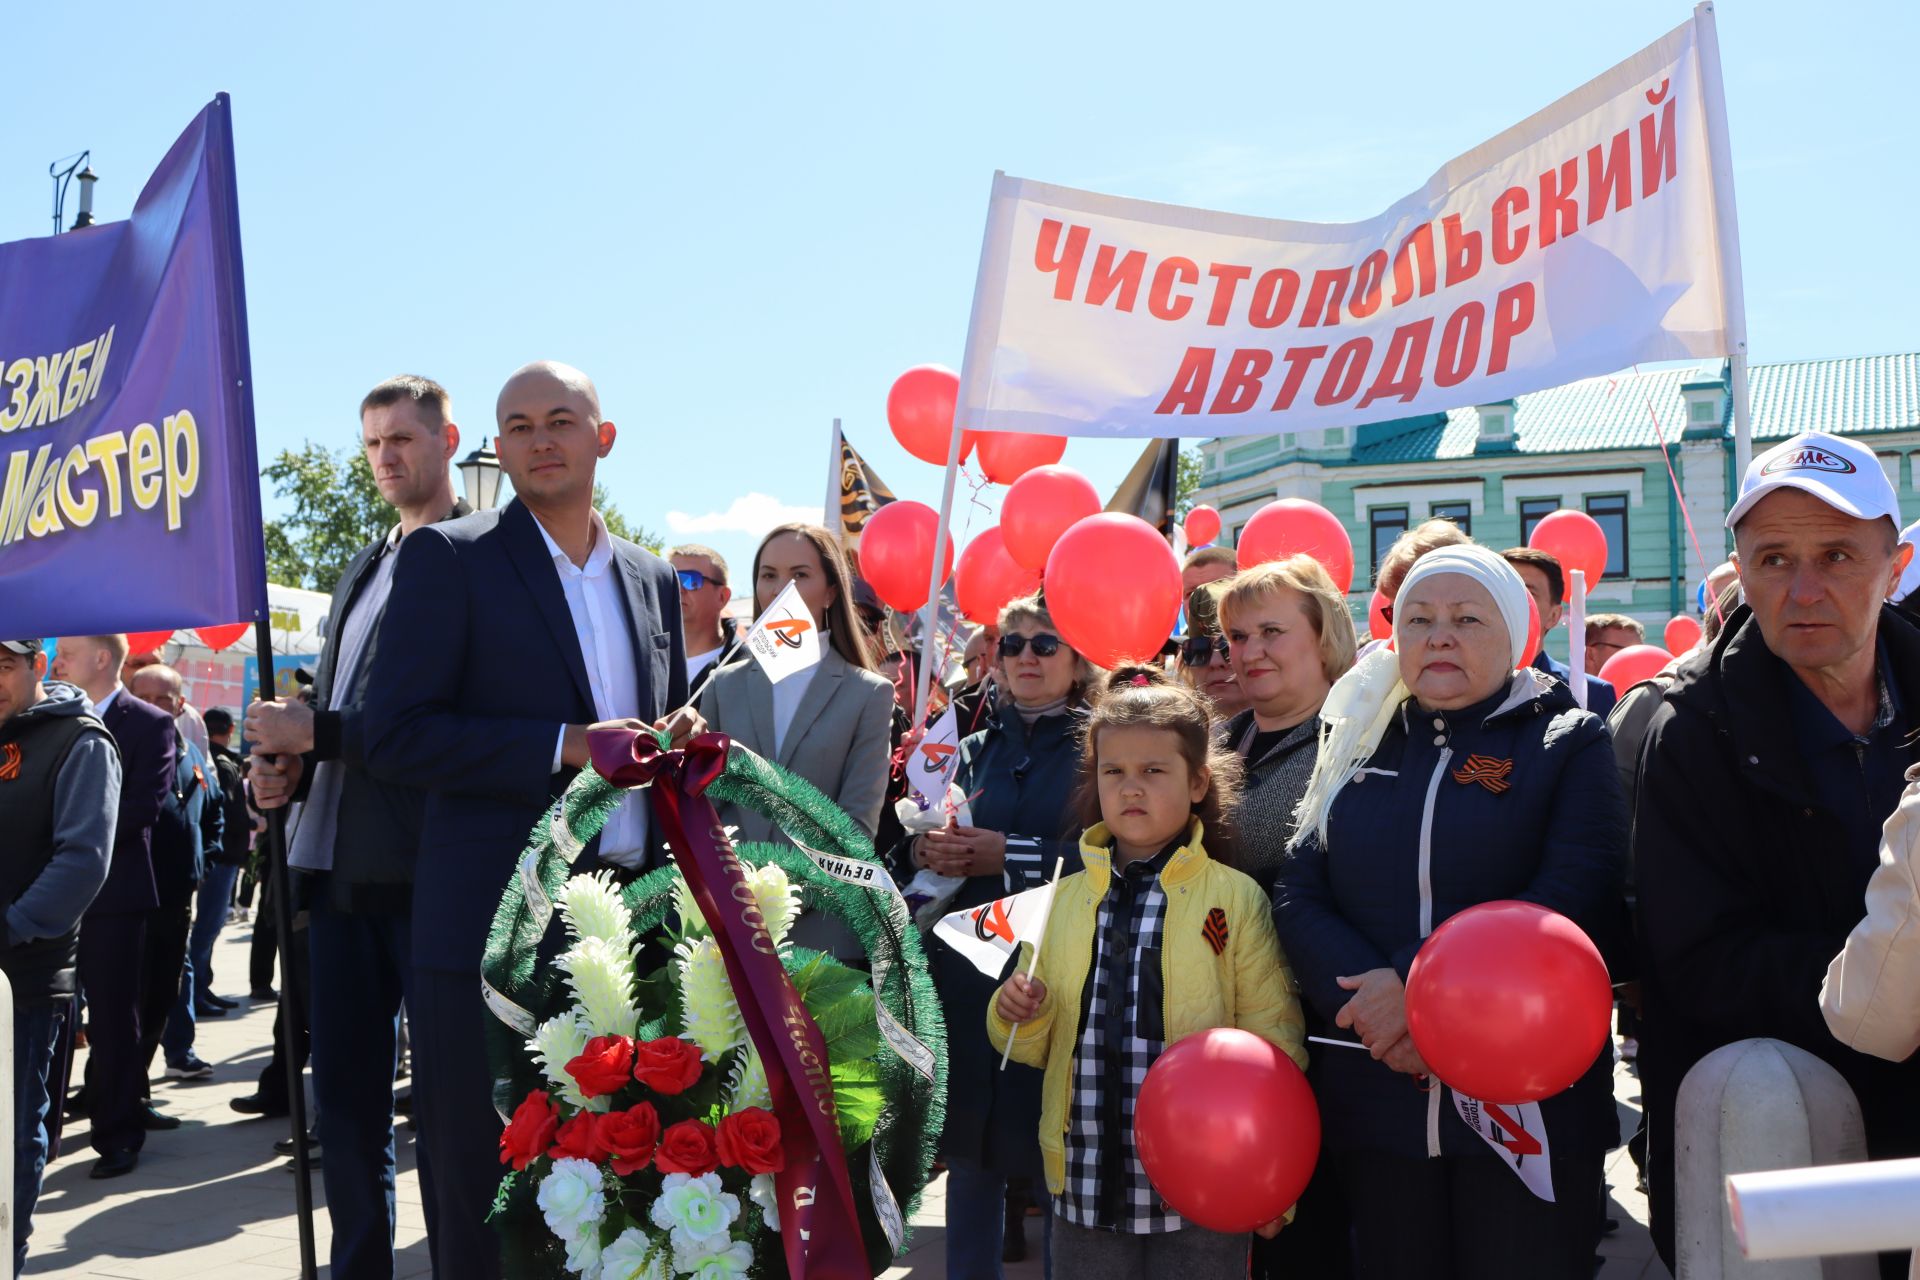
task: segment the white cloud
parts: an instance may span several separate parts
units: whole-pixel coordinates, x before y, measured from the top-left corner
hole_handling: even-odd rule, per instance
[[[735,498],[725,510],[708,512],[697,515],[679,511],[668,511],[664,516],[669,529],[674,535],[736,533],[756,539],[778,525],[793,522],[821,523],[822,511],[819,507],[786,504],[774,496],[756,491]]]

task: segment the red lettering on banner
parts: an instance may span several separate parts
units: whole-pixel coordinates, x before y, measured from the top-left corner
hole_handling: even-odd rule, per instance
[[[1290,408],[1303,382],[1309,365],[1315,360],[1326,354],[1328,348],[1322,344],[1317,346],[1290,348],[1284,354],[1283,358],[1288,368],[1271,408],[1275,411],[1284,411]]]
[[[1442,219],[1444,233],[1446,269],[1445,284],[1450,287],[1472,278],[1480,269],[1482,257],[1482,233],[1477,230],[1470,232],[1462,232],[1462,215],[1450,214]]]
[[[1615,134],[1604,156],[1601,145],[1592,146],[1587,152],[1588,196],[1586,223],[1591,225],[1602,220],[1608,211],[1609,195],[1612,201],[1612,211],[1621,212],[1628,208],[1632,198],[1631,150],[1629,130],[1623,130]]]
[[[1575,193],[1578,171],[1578,159],[1568,159],[1556,170],[1546,170],[1538,179],[1539,203],[1539,244],[1544,248],[1554,243],[1557,239],[1573,235],[1579,228],[1577,198]]]
[[[1090,228],[1075,225],[1067,233],[1065,246],[1061,244],[1062,223],[1054,218],[1042,221],[1035,248],[1035,265],[1042,272],[1057,272],[1053,295],[1059,300],[1071,300],[1076,287],[1080,266],[1090,235]]]
[[[1210,410],[1214,414],[1245,412],[1253,407],[1259,398],[1264,378],[1272,368],[1273,352],[1262,348],[1242,348],[1234,351],[1229,358]]]
[[[1251,277],[1251,267],[1215,263],[1210,265],[1208,273],[1215,281],[1212,301],[1207,321],[1210,326],[1221,326],[1226,324],[1237,285]]]
[[[1178,413],[1197,414],[1203,413],[1207,389],[1210,385],[1215,349],[1208,347],[1188,347],[1171,386],[1154,412],[1157,416]]]
[[[1350,314],[1355,318],[1366,318],[1377,310],[1382,300],[1382,288],[1389,262],[1388,256],[1384,250],[1377,250],[1366,258],[1359,267],[1354,286],[1353,298],[1349,305]]]
[[[1430,317],[1416,323],[1396,328],[1390,338],[1381,366],[1372,385],[1357,406],[1362,409],[1379,399],[1396,396],[1404,403],[1411,402],[1420,390],[1424,365],[1435,319]]]
[[[1491,376],[1506,371],[1512,339],[1530,326],[1535,315],[1535,289],[1532,281],[1522,281],[1500,292],[1495,304],[1487,372]]]
[[[1374,346],[1371,339],[1363,336],[1349,340],[1336,349],[1329,362],[1315,395],[1315,403],[1324,407],[1345,402],[1357,393]]]
[[[1301,321],[1301,327],[1313,327],[1320,324],[1334,326],[1340,323],[1339,308],[1353,275],[1353,267],[1316,270],[1308,294]]]
[[[1511,187],[1496,198],[1492,207],[1492,257],[1497,264],[1508,265],[1515,261],[1526,248],[1531,230],[1524,224],[1514,225],[1516,215],[1526,212],[1529,207],[1529,195],[1524,187]]]
[[[1114,259],[1118,251],[1111,245],[1102,245],[1097,252],[1089,277],[1086,302],[1095,306],[1103,305],[1117,289],[1119,293],[1116,309],[1123,312],[1132,312],[1143,279],[1146,256],[1143,250],[1133,250],[1121,257],[1116,268]]]
[[[1172,292],[1175,283],[1197,284],[1199,280],[1199,268],[1191,259],[1175,256],[1163,260],[1156,269],[1149,295],[1149,311],[1156,318],[1169,321],[1176,321],[1184,317],[1192,307],[1193,295],[1174,296]]]
[[[1291,313],[1299,291],[1301,279],[1298,273],[1288,268],[1276,268],[1263,273],[1256,283],[1248,320],[1256,328],[1274,328],[1284,323]]]
[[[1414,258],[1418,258],[1418,296],[1430,296],[1438,287],[1432,223],[1426,223],[1417,228],[1403,240],[1393,260],[1394,291],[1391,299],[1393,307],[1401,306],[1415,296],[1414,275]]]
[[[1657,128],[1654,114],[1643,117],[1639,124],[1642,180],[1640,193],[1642,198],[1652,195],[1664,180],[1670,182],[1675,179],[1677,168],[1677,153],[1674,145],[1675,99],[1669,97],[1660,111]],[[1648,101],[1657,103],[1658,99],[1650,92]],[[1661,94],[1665,93],[1666,85],[1663,80]]]
[[[1443,330],[1433,379],[1439,387],[1457,386],[1471,376],[1477,364],[1484,326],[1485,308],[1479,301],[1471,301],[1457,309],[1449,318]]]

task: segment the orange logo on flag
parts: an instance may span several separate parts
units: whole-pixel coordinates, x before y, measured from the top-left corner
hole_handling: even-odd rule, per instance
[[[801,647],[801,638],[812,626],[811,621],[803,619],[782,619],[769,621],[764,628],[773,635],[778,642],[788,647],[797,648]]]
[[[1513,761],[1475,754],[1469,756],[1461,768],[1452,775],[1455,780],[1464,784],[1478,783],[1494,794],[1500,794],[1510,789],[1509,777],[1513,769]]]
[[[1507,1131],[1512,1136],[1499,1139],[1500,1144],[1517,1156],[1538,1155],[1544,1150],[1538,1140],[1528,1133],[1501,1107],[1495,1104],[1482,1102],[1482,1107],[1486,1116]]]
[[[0,781],[10,781],[18,778],[21,769],[22,755],[20,747],[15,743],[8,743],[0,751]]]
[[[951,743],[924,743],[919,748],[924,760],[923,768],[930,772],[939,771],[944,772],[957,748]]]
[[[1004,900],[997,900],[975,910],[972,914],[976,935],[982,942],[997,936],[1009,944],[1016,942],[1007,914]]]

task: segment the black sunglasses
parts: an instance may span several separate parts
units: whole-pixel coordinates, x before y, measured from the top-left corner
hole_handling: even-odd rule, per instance
[[[1029,637],[1013,634],[1007,634],[1000,637],[998,644],[999,655],[1004,658],[1011,658],[1019,655],[1031,644],[1036,657],[1049,658],[1060,650],[1063,641],[1057,636],[1046,632]]]
[[[1180,659],[1187,666],[1202,667],[1210,664],[1215,653],[1225,660],[1229,653],[1229,644],[1225,636],[1190,636],[1181,644]]]
[[[721,580],[708,577],[699,571],[690,569],[676,569],[676,574],[680,588],[689,592],[699,590],[703,584],[724,585]]]

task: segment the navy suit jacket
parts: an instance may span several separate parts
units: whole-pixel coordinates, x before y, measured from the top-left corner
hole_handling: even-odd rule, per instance
[[[506,507],[419,529],[402,541],[363,708],[367,765],[373,775],[427,792],[414,884],[413,941],[415,965],[445,972],[478,973],[489,924],[531,830],[576,771],[551,771],[561,726],[597,721],[585,663],[556,568],[532,514],[515,499]],[[656,719],[686,703],[687,689],[677,581],[667,562],[634,544],[615,538],[612,570],[618,573],[637,668],[641,719]],[[595,866],[593,845],[576,869]],[[662,858],[656,833],[652,862]]]
[[[151,910],[159,904],[151,856],[151,834],[164,802],[172,795],[178,734],[174,721],[159,709],[139,699],[123,687],[107,710],[102,722],[119,748],[124,770],[110,866],[107,877],[83,918]]]

